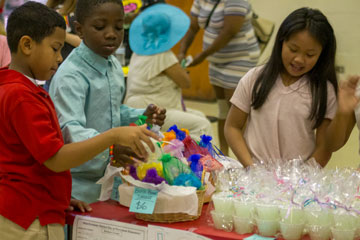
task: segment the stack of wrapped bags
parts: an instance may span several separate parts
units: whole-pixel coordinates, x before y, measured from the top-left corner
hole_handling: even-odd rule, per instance
[[[266,165],[257,165],[246,169],[240,168],[219,171],[216,184],[218,191],[212,196],[214,210],[209,210],[212,220],[211,224],[216,228],[228,231],[234,230],[240,234],[251,234],[256,233],[262,236],[280,237],[287,240],[301,239],[306,235],[313,240],[325,240],[332,239],[339,240],[356,239],[360,237],[360,173],[353,169],[340,169],[330,170],[322,169],[313,159],[305,162],[301,158],[288,161],[276,162]]]

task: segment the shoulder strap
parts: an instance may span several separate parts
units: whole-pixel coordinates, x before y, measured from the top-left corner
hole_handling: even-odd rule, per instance
[[[217,1],[214,6],[210,13],[204,28],[205,30],[207,28],[210,21],[210,19],[212,15],[220,1],[221,0],[217,0]]]

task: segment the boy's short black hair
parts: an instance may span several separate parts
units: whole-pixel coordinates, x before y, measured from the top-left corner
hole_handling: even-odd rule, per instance
[[[122,0],[78,0],[77,3],[75,12],[76,20],[81,24],[83,24],[85,19],[90,16],[92,12],[95,7],[101,4],[108,3],[114,3],[119,4],[123,9],[123,5]]]
[[[50,35],[54,32],[56,27],[59,27],[65,30],[66,28],[66,24],[62,16],[55,11],[40,3],[29,1],[14,10],[9,17],[6,30],[7,32],[7,39],[10,50],[12,53],[16,53],[17,51],[19,41],[22,37],[26,35],[30,37],[35,41],[39,43],[46,37]]]

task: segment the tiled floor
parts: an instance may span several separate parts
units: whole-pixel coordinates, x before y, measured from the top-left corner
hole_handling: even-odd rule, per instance
[[[349,140],[343,148],[333,154],[331,159],[327,166],[328,168],[345,167],[356,167],[360,164],[359,147],[359,132],[356,126],[352,133]],[[215,102],[204,102],[189,100],[185,100],[186,107],[199,110],[205,113],[206,115],[217,116],[218,111],[217,106]],[[212,123],[213,131],[213,141],[217,146],[219,145],[218,141],[217,126],[217,122]],[[229,156],[235,158],[232,151]]]

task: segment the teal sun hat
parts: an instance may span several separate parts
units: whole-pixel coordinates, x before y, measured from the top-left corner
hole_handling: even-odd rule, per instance
[[[181,40],[186,33],[190,25],[190,19],[181,9],[167,4],[161,4],[159,3],[147,8],[135,18],[130,27],[129,36],[129,41],[132,51],[139,55],[152,55],[164,52],[170,50],[175,44]]]

